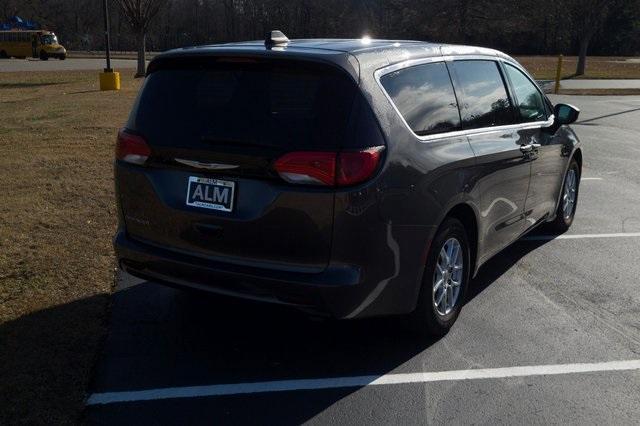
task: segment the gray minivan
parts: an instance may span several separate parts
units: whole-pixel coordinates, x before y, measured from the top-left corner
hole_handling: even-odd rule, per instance
[[[459,314],[469,282],[484,262],[532,229],[544,223],[563,233],[572,223],[576,207],[582,162],[579,140],[567,125],[576,121],[579,111],[570,105],[552,105],[526,71],[511,57],[491,49],[410,41],[360,40],[289,40],[279,32],[272,32],[264,42],[247,42],[173,50],[154,58],[126,126],[119,132],[116,150],[115,179],[120,223],[114,242],[120,268],[136,276],[163,284],[288,305],[336,318],[358,318],[385,315],[406,315],[418,329],[437,336],[447,332]]]

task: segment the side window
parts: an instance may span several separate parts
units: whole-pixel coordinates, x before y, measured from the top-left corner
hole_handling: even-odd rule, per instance
[[[542,96],[534,84],[518,69],[508,64],[505,64],[505,69],[513,87],[518,110],[522,121],[527,122],[544,121],[546,118],[545,105]]]
[[[414,133],[421,136],[460,129],[460,118],[455,95],[448,71],[444,61],[413,66],[390,73],[381,77],[381,83],[397,108]]]
[[[453,62],[453,68],[456,79],[456,88],[460,99],[463,127],[469,129],[513,124],[514,120],[513,111],[497,62],[486,60],[462,60]]]

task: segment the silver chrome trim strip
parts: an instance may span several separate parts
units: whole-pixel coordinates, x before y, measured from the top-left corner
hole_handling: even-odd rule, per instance
[[[240,166],[236,165],[219,163],[206,163],[202,162],[183,159],[175,158],[174,160],[179,163],[190,166],[196,168],[211,170],[228,170],[237,168]]]
[[[418,139],[424,142],[452,137],[458,137],[479,134],[484,134],[509,130],[522,130],[549,127],[553,125],[555,118],[552,113],[546,121],[512,124],[506,125],[454,131],[422,136],[417,135],[409,125],[385,89],[381,82],[381,78],[385,75],[406,68],[427,63],[448,62],[455,60],[488,60],[507,63],[514,66],[524,72],[522,67],[517,63],[498,56],[467,55],[439,56],[408,60],[381,68],[374,72],[375,79],[379,87],[392,106],[398,116],[410,132]],[[540,88],[535,84],[538,89]]]

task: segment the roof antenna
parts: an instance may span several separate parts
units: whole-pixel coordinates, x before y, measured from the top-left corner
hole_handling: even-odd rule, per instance
[[[278,30],[273,30],[268,32],[265,38],[265,45],[268,49],[274,46],[286,46],[289,42],[288,37],[282,32]]]

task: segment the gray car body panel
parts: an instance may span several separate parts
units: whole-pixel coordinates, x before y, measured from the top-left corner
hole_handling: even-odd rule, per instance
[[[493,128],[453,132],[425,137],[414,135],[379,82],[379,77],[391,69],[431,61],[451,61],[465,59],[484,59],[510,63],[522,70],[521,66],[506,54],[490,49],[409,41],[361,40],[328,40],[293,40],[288,45],[267,49],[261,41],[173,50],[158,56],[150,63],[150,73],[165,61],[212,56],[268,57],[327,63],[340,68],[349,74],[370,106],[386,143],[383,165],[372,179],[355,187],[334,189],[334,205],[330,257],[326,267],[311,271],[283,262],[277,266],[266,264],[225,263],[224,259],[196,260],[187,253],[179,253],[128,239],[123,217],[120,229],[114,240],[121,266],[134,274],[172,285],[191,287],[244,297],[290,304],[342,318],[409,313],[415,308],[430,243],[443,220],[452,210],[472,212],[478,227],[469,238],[475,243],[474,274],[483,263],[538,224],[553,219],[565,171],[580,143],[567,125],[553,131],[553,118],[541,123],[518,124]],[[144,179],[136,168],[116,163],[116,186],[119,194],[128,191],[122,188],[134,179]],[[518,147],[534,140],[542,145],[536,155],[524,158]],[[211,283],[217,280],[225,282],[224,286]],[[125,178],[131,172],[138,177]]]

